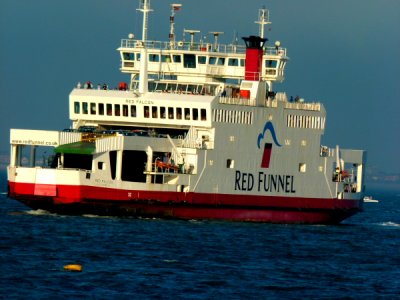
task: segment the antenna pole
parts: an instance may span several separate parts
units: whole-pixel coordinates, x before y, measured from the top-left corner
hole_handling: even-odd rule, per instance
[[[264,38],[265,33],[264,35],[265,30],[264,29],[266,24],[271,24],[271,22],[269,22],[269,11],[263,6],[260,10],[259,8],[259,12],[258,17],[259,15],[258,21],[255,21],[256,24],[259,24],[259,36],[262,38]]]
[[[170,46],[173,47],[175,46],[175,16],[176,12],[180,10],[182,6],[181,4],[171,4],[171,8],[170,25],[170,32],[169,34]]]
[[[142,36],[142,40],[143,42],[147,40],[148,22],[148,13],[154,10],[150,9],[150,0],[139,0],[139,7],[137,10],[142,12],[143,14],[143,21]]]

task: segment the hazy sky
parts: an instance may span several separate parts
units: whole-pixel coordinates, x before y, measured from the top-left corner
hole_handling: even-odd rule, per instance
[[[153,10],[149,19],[149,39],[168,40],[170,3],[182,3],[183,7],[176,17],[176,30],[178,39],[182,38],[183,28],[200,30],[204,35],[210,31],[222,31],[226,33],[219,40],[224,43],[231,43],[236,32],[240,37],[258,33],[258,26],[254,23],[259,9],[264,4],[270,11],[271,24],[267,33],[271,45],[277,40],[281,41],[281,45],[288,48],[289,62],[284,83],[275,85],[275,90],[286,91],[288,95],[299,95],[309,101],[321,101],[327,109],[327,128],[322,142],[332,148],[337,144],[344,148],[364,149],[368,150],[368,164],[389,172],[400,172],[400,122],[400,0],[394,0],[224,0],[185,0],[180,1],[151,0]],[[128,76],[119,72],[120,59],[117,50],[121,39],[133,32],[137,37],[141,36],[141,14],[136,11],[139,0],[0,0],[0,151],[9,151],[9,128],[47,129],[58,130],[71,126],[68,116],[68,95],[77,82],[90,80],[95,83],[108,83],[113,86],[121,80],[128,81]]]

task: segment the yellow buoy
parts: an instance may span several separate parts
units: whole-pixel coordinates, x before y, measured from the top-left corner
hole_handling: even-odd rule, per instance
[[[64,270],[68,271],[81,272],[82,272],[83,268],[82,265],[76,264],[69,264],[64,266]]]

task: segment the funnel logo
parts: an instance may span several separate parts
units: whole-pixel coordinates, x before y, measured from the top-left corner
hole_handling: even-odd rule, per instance
[[[273,140],[276,146],[281,147],[281,146],[278,141],[276,135],[272,122],[268,121],[267,120],[264,127],[263,132],[258,135],[257,141],[257,145],[260,150],[261,146],[261,143],[265,136],[268,131],[270,132]],[[261,164],[261,168],[269,168],[269,166],[272,150],[272,143],[264,143],[264,148],[262,160]]]

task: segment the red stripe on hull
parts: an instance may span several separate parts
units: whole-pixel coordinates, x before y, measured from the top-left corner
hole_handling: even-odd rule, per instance
[[[173,218],[186,219],[216,219],[280,223],[296,223],[327,224],[338,223],[361,210],[362,200],[349,200],[306,198],[225,194],[186,193],[176,192],[161,192],[117,190],[107,188],[83,186],[57,186],[57,196],[52,197],[34,194],[35,189],[34,184],[13,183],[9,182],[10,191],[9,196],[18,200],[35,209],[43,209],[62,214],[84,214],[117,215],[145,217]]]

